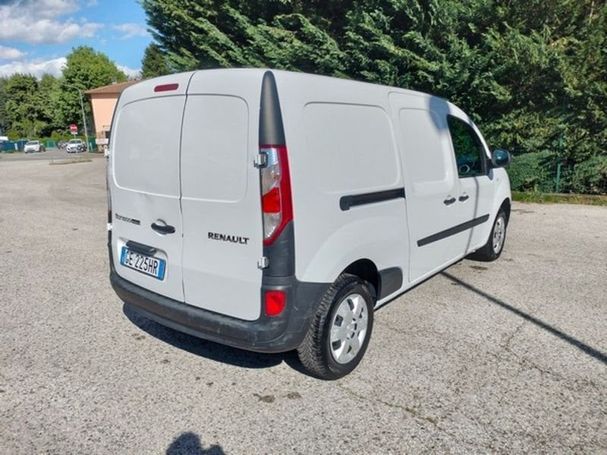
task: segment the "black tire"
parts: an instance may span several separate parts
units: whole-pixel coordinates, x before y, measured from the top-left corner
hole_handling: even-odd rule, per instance
[[[373,325],[373,311],[375,300],[369,284],[355,275],[343,274],[329,287],[322,299],[308,331],[302,343],[297,350],[300,361],[309,374],[321,379],[332,380],[338,379],[348,374],[357,367],[365,353],[372,333]],[[355,293],[362,297],[366,306],[367,320],[366,334],[358,352],[348,363],[338,363],[332,353],[330,336],[332,323],[339,306],[347,296]]]
[[[470,255],[469,258],[479,261],[488,262],[497,260],[500,256],[503,250],[505,244],[507,233],[508,217],[504,209],[500,209],[496,217],[488,239],[486,244],[478,250]],[[502,240],[499,244],[498,249],[494,248],[494,236],[496,231],[496,227],[500,221],[503,223],[503,236]]]

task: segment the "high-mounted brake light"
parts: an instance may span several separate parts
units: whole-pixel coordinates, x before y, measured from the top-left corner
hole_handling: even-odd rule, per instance
[[[283,145],[260,145],[260,154],[266,157],[265,164],[261,169],[261,190],[264,236],[264,245],[271,245],[280,234],[288,223],[293,220],[293,212],[292,207],[290,177],[287,154],[287,148]]]
[[[154,92],[160,92],[171,91],[175,90],[179,87],[179,83],[172,83],[168,84],[158,85],[154,87]]]

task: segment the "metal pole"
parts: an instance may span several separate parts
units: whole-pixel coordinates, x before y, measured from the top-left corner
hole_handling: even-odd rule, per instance
[[[84,108],[83,98],[80,89],[77,88],[80,98],[81,109],[83,122],[86,141],[86,146],[88,152],[89,150],[89,140],[87,126],[85,113]]]
[[[564,134],[562,131],[559,138],[558,148],[557,161],[557,163],[555,191],[557,193],[561,192],[560,191],[561,167],[562,165],[560,158],[562,155],[563,148],[564,142]]]

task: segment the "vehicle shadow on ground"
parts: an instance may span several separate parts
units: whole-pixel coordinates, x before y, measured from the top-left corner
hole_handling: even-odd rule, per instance
[[[607,354],[604,353],[565,333],[555,327],[513,306],[504,301],[485,292],[445,271],[444,271],[440,274],[453,282],[482,297],[488,301],[499,306],[504,309],[516,315],[568,343],[593,358],[607,365]]]
[[[290,352],[274,354],[265,354],[242,350],[192,336],[164,326],[141,315],[129,305],[125,303],[123,307],[123,314],[136,326],[151,336],[184,351],[215,361],[229,364],[238,367],[259,369],[274,367],[284,362],[292,368],[302,373],[307,374],[299,361],[295,352]]]
[[[203,448],[200,438],[196,433],[190,432],[184,432],[176,438],[173,441],[166,450],[166,455],[225,455],[225,453],[221,446],[217,445],[212,445],[207,448]]]

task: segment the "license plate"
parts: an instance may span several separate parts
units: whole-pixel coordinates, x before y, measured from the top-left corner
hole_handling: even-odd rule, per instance
[[[120,263],[124,266],[135,270],[163,281],[166,268],[166,264],[165,260],[149,256],[130,250],[126,247],[122,248]]]

